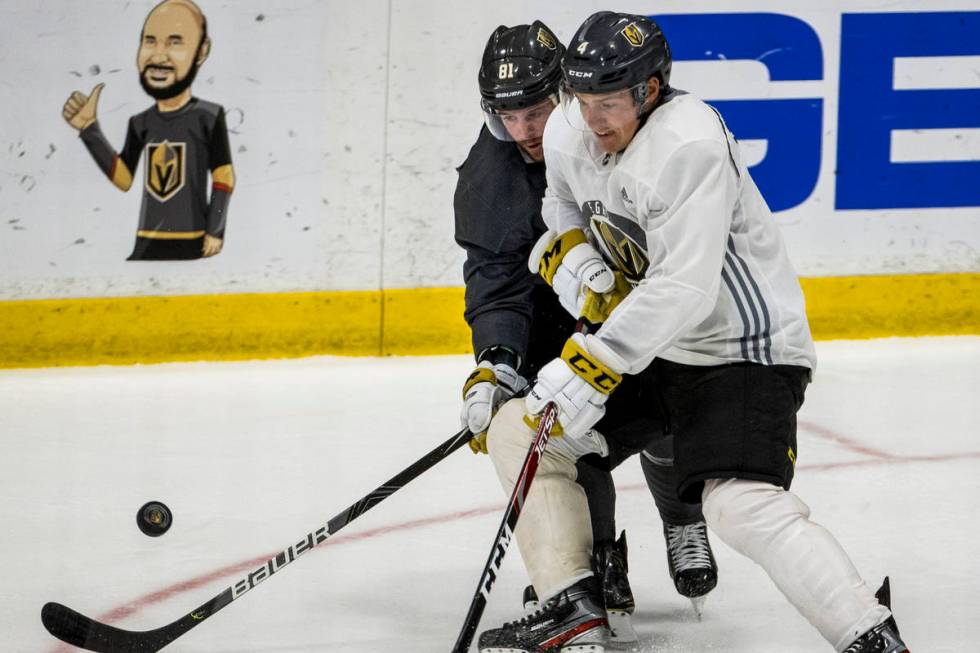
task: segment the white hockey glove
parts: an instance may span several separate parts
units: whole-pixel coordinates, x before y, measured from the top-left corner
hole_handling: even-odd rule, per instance
[[[516,372],[511,366],[504,363],[493,364],[485,360],[480,362],[476,368],[469,376],[464,384],[462,394],[464,403],[461,412],[461,425],[474,435],[468,444],[474,453],[487,453],[486,440],[486,432],[498,407],[527,386],[527,381]]]
[[[620,271],[613,271],[614,284],[612,289],[604,293],[598,293],[589,288],[585,289],[584,300],[580,312],[580,317],[584,318],[590,325],[599,325],[605,322],[613,311],[626,297],[632,291],[632,285]]]
[[[621,382],[622,376],[588,350],[586,337],[577,332],[567,341],[559,357],[546,364],[539,372],[535,384],[525,399],[525,406],[529,417],[525,420],[532,426],[537,426],[534,416],[539,416],[549,402],[553,401],[558,405],[561,431],[551,435],[575,439],[584,437],[605,413],[604,405],[609,395]]]
[[[600,294],[609,293],[615,286],[612,272],[599,253],[588,241],[582,229],[574,229],[559,235],[549,230],[541,236],[532,249],[528,262],[529,271],[539,273],[558,295],[561,304],[575,319],[581,316],[587,289]]]

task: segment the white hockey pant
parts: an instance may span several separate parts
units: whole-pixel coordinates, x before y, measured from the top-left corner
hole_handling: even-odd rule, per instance
[[[593,544],[591,520],[585,492],[576,481],[575,461],[550,442],[539,464],[515,531],[515,537],[529,576],[542,602],[582,579],[592,575],[591,558]],[[488,450],[504,490],[509,495],[512,491],[535,434],[523,421],[524,399],[513,399],[501,406],[492,421],[487,436]]]
[[[704,515],[708,525],[727,545],[760,565],[792,604],[838,651],[842,651],[861,635],[889,617],[888,609],[880,605],[836,539],[823,527],[809,520],[810,509],[795,494],[764,482],[738,479],[707,480],[702,497]]]

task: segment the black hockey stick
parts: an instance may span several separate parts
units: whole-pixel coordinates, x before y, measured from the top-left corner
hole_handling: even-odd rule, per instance
[[[541,420],[518,477],[473,598],[469,607],[468,613],[452,653],[467,653],[469,649],[487,603],[490,591],[495,581],[519,518],[540,460],[558,416],[558,408],[554,402],[546,404]]]
[[[130,631],[103,624],[58,603],[50,602],[44,605],[41,612],[42,623],[50,633],[64,642],[92,651],[107,653],[148,653],[160,650],[231,603],[299,557],[324,541],[351,522],[413,480],[468,442],[472,436],[468,429],[463,429],[386,482],[363,497],[297,543],[290,546],[208,601],[170,624],[149,631]]]

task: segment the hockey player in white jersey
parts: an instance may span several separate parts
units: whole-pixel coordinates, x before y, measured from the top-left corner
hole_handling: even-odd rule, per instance
[[[603,414],[624,375],[653,375],[674,439],[674,461],[681,500],[702,503],[708,526],[731,547],[760,565],[794,606],[838,652],[850,653],[908,653],[887,604],[866,585],[833,535],[809,519],[809,507],[789,490],[796,460],[796,416],[816,361],[800,286],[770,212],[748,172],[736,141],[715,109],[670,85],[671,59],[668,44],[656,23],[641,16],[600,11],[587,19],[573,37],[563,61],[568,100],[550,117],[544,136],[548,188],[541,212],[556,245],[547,250],[546,267],[562,266],[563,234],[583,229],[608,262],[634,286],[595,333],[572,335],[559,357],[543,366],[527,399],[505,403],[489,429],[489,452],[504,483],[516,476],[533,433],[525,423],[554,401],[565,439],[582,437]],[[583,543],[589,536],[580,516],[584,499],[574,487],[568,461],[549,447],[543,458],[515,534],[534,584],[547,588],[540,613],[481,634],[480,651],[602,651],[608,635],[601,603],[596,599]]]
[[[536,241],[548,230],[540,215],[545,186],[542,135],[546,121],[558,103],[563,45],[547,26],[537,20],[531,24],[496,28],[486,43],[478,77],[486,124],[460,168],[454,203],[457,242],[467,251],[464,275],[466,286],[466,320],[470,324],[477,366],[464,383],[462,421],[476,435],[470,444],[474,451],[486,453],[484,439],[494,411],[503,401],[521,393],[542,366],[559,354],[580,313],[571,300],[568,311],[543,278],[528,269],[527,259]],[[638,399],[650,391],[639,383],[627,384],[613,401],[620,407],[595,426],[604,439],[608,455],[587,452],[576,461],[576,479],[586,492],[593,533],[593,560],[616,642],[636,641],[629,619],[635,605],[627,573],[627,552],[625,532],[617,539],[615,524],[615,491],[610,470],[640,451],[644,475],[664,524],[669,571],[678,593],[700,603],[716,584],[717,570],[699,505],[680,502],[674,489],[671,437],[665,435],[662,415],[643,408]],[[597,252],[585,247],[594,254],[592,265],[609,270]],[[525,603],[536,602],[531,585],[525,592]]]

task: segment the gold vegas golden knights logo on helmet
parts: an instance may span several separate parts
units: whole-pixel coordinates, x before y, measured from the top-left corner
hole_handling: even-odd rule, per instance
[[[145,186],[148,192],[161,202],[167,201],[183,188],[185,181],[186,155],[186,145],[182,143],[172,143],[165,141],[161,143],[150,143],[146,145],[147,158]]]
[[[555,50],[557,46],[557,42],[554,36],[547,30],[543,28],[539,28],[536,38],[540,43],[550,50]]]
[[[642,46],[645,40],[645,37],[634,21],[624,28],[621,32],[628,42],[634,47],[638,47]]]

